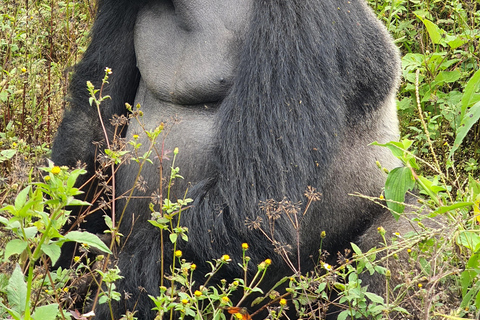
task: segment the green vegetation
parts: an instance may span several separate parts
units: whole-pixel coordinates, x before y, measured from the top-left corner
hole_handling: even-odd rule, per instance
[[[319,261],[317,269],[306,275],[291,274],[270,291],[259,295],[274,318],[280,318],[285,308],[297,308],[306,319],[323,316],[329,306],[341,304],[339,318],[393,319],[408,312],[422,319],[471,319],[480,317],[480,182],[478,178],[480,146],[480,2],[473,0],[368,0],[392,34],[402,53],[403,80],[398,96],[398,108],[401,121],[402,141],[385,144],[406,166],[389,172],[384,194],[374,201],[386,199],[388,207],[397,219],[407,219],[422,232],[405,234],[398,230],[378,229],[384,240],[383,246],[364,252],[354,245],[351,250],[339,255],[337,267]],[[119,237],[118,226],[121,222],[105,217],[109,228],[109,247],[93,235],[74,231],[62,236],[59,231],[69,218],[65,205],[86,205],[72,198],[80,191],[73,186],[82,169],[69,170],[45,164],[52,138],[65,107],[69,75],[88,44],[88,33],[95,11],[94,0],[63,1],[43,0],[34,2],[4,0],[0,4],[0,222],[0,319],[88,319],[80,310],[86,303],[86,296],[98,303],[107,303],[120,298],[113,282],[121,276],[117,267],[108,264],[108,257]],[[211,277],[231,259],[227,254],[210,263],[212,270],[201,287],[193,286],[191,278],[197,267],[175,247],[178,238],[188,240],[188,232],[181,225],[181,212],[188,209],[189,198],[172,202],[168,197],[159,203],[152,203],[152,224],[168,235],[174,249],[170,253],[175,263],[168,284],[162,285],[159,297],[151,297],[159,314],[172,316],[175,310],[181,317],[198,315],[215,319],[226,319],[229,312],[239,319],[247,320],[251,316],[228,297],[234,290],[243,290],[242,303],[251,293],[260,293],[259,284],[268,275],[269,257],[258,266],[256,276],[247,280],[248,244],[243,244],[243,263],[238,266],[245,276],[232,282],[210,283]],[[142,167],[152,155],[162,160],[165,150],[156,150],[155,143],[163,138],[165,128],[161,125],[153,131],[144,130],[151,143],[142,155],[135,135],[129,143],[134,150],[130,159]],[[79,241],[82,255],[75,257],[71,269],[49,270],[49,266],[59,258],[61,244],[68,241]],[[371,293],[362,284],[359,275],[363,272],[382,274],[386,283],[397,286],[383,297]],[[111,168],[125,159],[126,151],[107,148],[105,168]],[[404,204],[405,192],[417,189],[421,196],[416,204]],[[90,84],[91,103],[100,108],[104,97]],[[136,106],[130,108],[132,120],[142,122],[142,111]],[[166,181],[181,179],[179,169],[172,166]],[[97,248],[95,260],[87,254]],[[135,319],[133,311],[122,319]],[[432,227],[430,217],[440,222]],[[296,262],[286,261],[294,270]],[[108,69],[103,84],[108,85]],[[316,201],[312,192],[308,201]],[[171,290],[175,285],[185,290]],[[100,281],[106,290],[98,289]]]

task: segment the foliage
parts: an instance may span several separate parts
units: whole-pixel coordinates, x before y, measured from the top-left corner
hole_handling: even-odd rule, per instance
[[[314,271],[306,275],[295,273],[296,265],[285,255],[281,255],[292,268],[292,276],[284,278],[268,292],[261,292],[258,285],[268,274],[268,256],[252,279],[236,279],[232,282],[209,283],[209,279],[230,261],[228,255],[211,262],[212,270],[202,286],[191,281],[196,265],[183,257],[175,245],[179,239],[188,240],[188,232],[181,225],[182,212],[188,209],[189,199],[170,200],[169,194],[151,207],[152,224],[168,234],[174,250],[165,253],[174,256],[168,287],[184,287],[185,291],[169,289],[163,283],[158,297],[152,297],[159,315],[179,312],[181,316],[208,317],[225,320],[228,312],[243,320],[251,316],[242,305],[253,292],[276,320],[289,308],[297,308],[304,318],[325,315],[332,306],[341,304],[339,319],[366,317],[370,319],[393,318],[395,313],[414,313],[425,318],[446,318],[457,319],[478,317],[480,308],[480,183],[478,179],[480,97],[479,44],[480,2],[472,0],[367,0],[393,36],[402,53],[402,81],[397,104],[401,120],[403,140],[385,144],[406,166],[389,171],[384,194],[389,209],[399,220],[406,217],[404,210],[416,212],[410,222],[421,230],[416,234],[395,232],[392,241],[379,225],[379,231],[385,242],[365,253],[353,244],[354,256],[347,252],[338,256],[338,266],[331,266],[321,259]],[[62,235],[59,231],[69,217],[64,205],[82,205],[72,197],[80,191],[73,184],[82,169],[69,170],[52,165],[37,170],[46,155],[66,101],[69,73],[86,48],[95,5],[93,0],[65,1],[41,0],[36,2],[5,0],[0,3],[0,178],[1,228],[0,252],[6,260],[0,273],[0,318],[29,319],[86,319],[90,316],[77,311],[87,293],[96,301],[95,286],[100,296],[98,303],[109,303],[119,297],[113,282],[119,277],[118,269],[108,265],[109,255],[92,258],[87,253],[95,246],[108,253],[123,236],[117,231],[122,218],[106,217],[111,242],[108,248],[92,235],[74,231]],[[149,137],[147,151],[140,153],[140,144],[135,136],[128,143],[132,150],[129,154],[113,141],[102,153],[106,160],[104,168],[114,170],[127,157],[141,165],[133,186],[141,182],[140,169],[149,162],[153,154],[159,159],[166,157],[166,150],[156,150],[155,143],[165,132],[163,123],[153,130],[143,132]],[[383,297],[372,294],[362,284],[360,273],[380,273],[388,284],[393,277],[390,268],[400,259],[408,261],[412,268],[399,271],[405,281]],[[60,245],[68,240],[82,243],[80,256],[76,256],[71,269],[48,270],[48,266],[58,258]],[[416,205],[405,203],[405,193],[418,189],[422,197]],[[90,86],[91,103],[99,109],[103,98],[100,91]],[[173,179],[181,179],[179,169],[173,165],[167,177],[167,191]],[[130,107],[133,121],[141,122],[142,114],[140,106]],[[78,284],[85,279],[98,283],[79,294]],[[428,218],[442,218],[441,228],[435,229],[428,226]],[[249,262],[244,244],[241,270],[245,271]],[[240,300],[233,304],[231,294],[243,290]],[[136,318],[132,309],[123,319]],[[108,69],[103,84],[108,85]]]

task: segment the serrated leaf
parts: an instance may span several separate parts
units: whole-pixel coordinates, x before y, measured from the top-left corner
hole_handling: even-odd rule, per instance
[[[52,265],[56,265],[55,264],[59,258],[61,253],[61,250],[59,245],[55,243],[50,243],[48,244],[43,244],[41,248],[42,251],[51,259]]]
[[[456,69],[452,71],[440,71],[438,75],[435,77],[434,82],[436,85],[440,85],[444,83],[451,83],[457,81],[461,76],[461,72],[457,69]]]
[[[21,314],[25,311],[26,298],[27,292],[27,286],[24,280],[24,276],[21,270],[19,265],[17,264],[9,280],[9,283],[6,290],[7,292],[7,297],[10,305],[13,309]]]
[[[410,169],[406,167],[400,167],[396,168],[389,172],[385,185],[385,197],[387,201],[387,205],[391,211],[397,221],[404,210],[404,205],[402,204],[405,200],[405,195],[408,190],[412,190],[415,185],[415,180],[412,173]]]
[[[38,231],[37,227],[33,226],[34,227],[29,227],[24,229],[25,236],[27,239],[31,239],[36,235]]]
[[[384,303],[384,299],[382,297],[370,292],[365,292],[365,294],[369,300],[370,299],[373,302],[377,303],[382,304]]]
[[[34,312],[33,315],[33,319],[36,320],[55,320],[58,312],[58,304],[54,303],[54,304],[47,305],[38,307],[36,307]]]
[[[8,242],[5,248],[5,259],[7,259],[12,255],[16,254],[20,254],[27,248],[28,244],[26,241],[19,239],[15,239]]]
[[[96,248],[107,253],[112,253],[102,240],[97,236],[91,233],[78,231],[71,231],[64,236],[64,239],[68,241],[74,241],[80,243],[84,243],[88,245]]]

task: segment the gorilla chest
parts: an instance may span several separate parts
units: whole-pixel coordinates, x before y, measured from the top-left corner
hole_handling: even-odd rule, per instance
[[[171,0],[169,1],[155,1],[141,10],[137,18],[134,37],[137,62],[144,84],[158,99],[182,105],[196,104],[221,101],[232,84],[234,71],[237,64],[239,50],[242,45],[248,23],[251,0]]]

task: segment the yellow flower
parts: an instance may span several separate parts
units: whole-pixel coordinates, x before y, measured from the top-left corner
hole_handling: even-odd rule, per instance
[[[187,299],[183,299],[181,300],[182,304],[186,305],[184,304],[188,304],[189,300]]]
[[[384,200],[384,197],[382,193],[379,197],[381,200]]]
[[[136,140],[140,137],[139,136],[138,134],[134,134],[133,137],[134,140]]]
[[[22,67],[21,71],[24,73],[28,70],[24,67]]]
[[[174,150],[174,153],[175,155],[178,154],[179,150],[177,146]]]
[[[65,292],[68,292],[70,290],[68,289],[70,288],[67,287],[63,288],[64,293]]]
[[[190,268],[193,272],[195,270],[197,266],[195,265],[197,264],[191,264]]]
[[[249,247],[247,243],[242,243],[242,248],[243,250],[247,250]]]
[[[74,262],[79,262],[80,261],[80,257],[79,256],[75,256],[74,258]]]
[[[195,296],[198,297],[202,296],[202,292],[198,290],[197,289],[194,293]]]
[[[237,286],[239,285],[239,282],[235,280],[236,281],[233,281],[232,285],[236,287]]]
[[[45,175],[44,180],[48,182],[51,178],[50,176],[46,176]]]
[[[223,296],[221,299],[224,304],[225,302],[225,304],[229,303],[230,299],[226,296]]]
[[[235,313],[235,317],[240,320],[244,320],[242,319],[244,318],[242,313],[238,312],[239,313]]]
[[[55,166],[51,169],[51,173],[55,175],[60,173],[61,172],[61,168],[59,166]]]
[[[422,288],[423,286],[420,282],[418,285],[419,288]]]
[[[378,231],[381,235],[385,235],[386,232],[385,229],[381,226],[377,228]]]
[[[321,233],[321,237],[323,240],[326,236],[326,233],[327,232],[323,231]]]
[[[175,257],[180,258],[182,255],[182,251],[180,250],[178,250],[174,252],[175,256]]]
[[[221,259],[223,262],[227,262],[231,261],[231,259],[229,255],[226,254],[222,256]]]
[[[272,261],[271,259],[267,259],[264,261],[267,266],[271,265]]]
[[[279,303],[281,306],[285,306],[287,303],[286,299],[282,299],[284,298],[280,299]]]
[[[107,68],[106,66],[105,71],[107,74],[112,74],[112,69],[108,67]]]
[[[14,149],[17,145],[17,143],[15,142],[14,143],[13,141],[12,146]]]
[[[326,263],[323,264],[324,269],[329,270],[327,271],[331,271],[333,269],[332,266]]]

